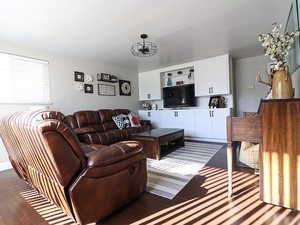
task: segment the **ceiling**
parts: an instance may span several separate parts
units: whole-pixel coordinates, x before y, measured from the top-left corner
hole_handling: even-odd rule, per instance
[[[259,55],[263,53],[257,39],[258,33],[270,31],[272,23],[277,22],[285,24],[287,19],[291,1],[273,0],[156,0],[149,1],[143,0],[17,0],[1,1],[0,14],[0,23],[1,39],[34,48],[68,56],[74,56],[113,64],[143,71],[193,60],[215,56],[229,52],[233,57],[240,58]],[[151,40],[157,43],[159,47],[158,55],[148,58],[137,58],[131,55],[130,46],[137,41],[141,33],[148,33]]]

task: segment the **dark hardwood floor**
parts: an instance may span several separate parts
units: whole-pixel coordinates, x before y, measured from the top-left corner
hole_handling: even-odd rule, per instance
[[[234,172],[234,197],[229,201],[227,197],[226,149],[222,148],[210,161],[205,168],[203,168],[177,196],[175,199],[171,200],[147,193],[137,200],[100,223],[106,225],[120,225],[131,224],[135,225],[156,224],[234,224],[238,225],[243,224],[300,224],[300,213],[295,211],[263,203],[259,200],[258,177],[245,171]],[[41,225],[47,224],[56,225],[60,225],[73,224],[69,220],[59,217],[60,214],[41,200],[29,192],[30,187],[17,177],[13,170],[0,172],[0,225]],[[39,214],[32,206],[39,206]]]

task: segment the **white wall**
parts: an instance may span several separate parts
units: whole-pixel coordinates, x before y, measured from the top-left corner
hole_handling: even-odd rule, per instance
[[[126,68],[123,68],[98,62],[89,61],[78,58],[65,57],[23,47],[10,44],[6,42],[0,41],[0,51],[41,59],[49,61],[50,85],[50,90],[51,100],[53,103],[50,107],[55,110],[57,110],[67,114],[80,110],[90,109],[111,108],[129,108],[133,110],[138,110],[138,80],[137,71],[130,70]],[[117,96],[112,97],[104,96],[97,96],[97,88],[96,73],[104,72],[116,75],[121,79],[130,80],[132,84],[133,90],[131,97],[122,96],[118,96],[119,92],[117,88]],[[74,89],[74,71],[81,71],[87,74],[93,75],[95,79],[94,84],[94,94],[86,94]],[[10,113],[11,111],[28,109],[29,105],[6,105],[0,104],[0,116],[7,112]]]
[[[261,98],[265,97],[268,91],[268,87],[265,85],[256,83],[256,77],[260,71],[264,75],[266,70],[267,65],[270,61],[268,57],[263,55],[259,56],[234,60],[234,68],[233,66],[234,72],[235,85],[236,103],[236,111],[239,116],[241,116],[243,112],[257,112],[259,104]]]
[[[126,68],[121,68],[117,66],[110,65],[99,62],[95,62],[81,59],[61,56],[20,46],[17,46],[7,42],[0,41],[0,51],[16,54],[49,61],[50,85],[50,90],[51,100],[53,103],[50,107],[51,109],[60,111],[65,114],[69,114],[79,110],[97,109],[106,108],[126,108],[137,111],[139,107],[138,98],[138,75],[137,71],[130,70]],[[116,75],[121,79],[130,80],[132,85],[132,97],[123,96],[119,96],[119,90],[116,89],[117,96],[110,97],[106,96],[98,96],[97,88],[96,73],[104,72]],[[94,94],[86,94],[75,89],[74,75],[74,71],[80,71],[94,76]],[[0,117],[13,112],[27,110],[32,106],[29,105],[0,104]],[[2,152],[0,155],[0,162],[8,159]],[[0,144],[0,153],[1,151],[1,142]]]

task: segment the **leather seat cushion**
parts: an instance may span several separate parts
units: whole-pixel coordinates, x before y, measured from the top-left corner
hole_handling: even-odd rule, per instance
[[[106,166],[126,159],[142,152],[142,146],[139,142],[135,141],[122,141],[124,142],[119,142],[114,144],[110,146],[105,147],[94,145],[92,146],[97,150],[89,155],[88,164],[89,167],[97,166],[98,167]]]

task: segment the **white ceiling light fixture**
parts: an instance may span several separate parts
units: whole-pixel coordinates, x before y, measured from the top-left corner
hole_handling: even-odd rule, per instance
[[[157,52],[158,48],[156,44],[152,42],[145,40],[149,37],[148,36],[147,34],[141,34],[140,36],[142,40],[141,42],[138,42],[131,46],[131,52],[134,56],[139,57],[147,57],[155,55]]]

